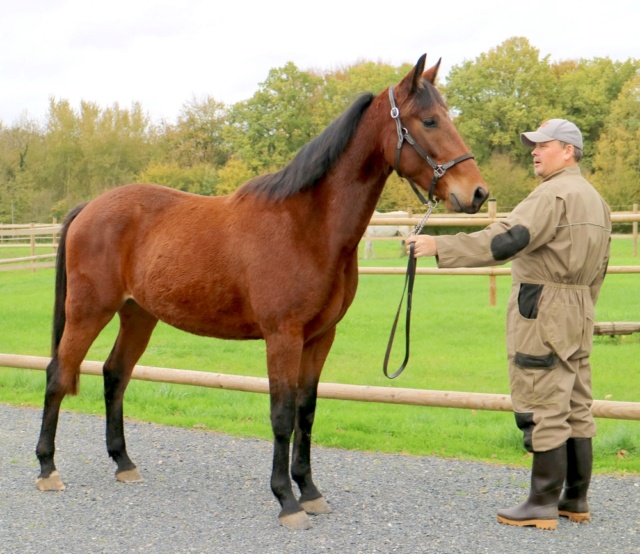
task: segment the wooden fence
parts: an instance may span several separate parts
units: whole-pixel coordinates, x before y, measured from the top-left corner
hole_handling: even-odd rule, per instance
[[[322,398],[426,406],[501,411],[513,411],[509,395],[367,386],[321,383],[317,393]],[[43,267],[53,267],[53,261],[40,261],[55,256],[59,226],[54,223],[49,225],[0,226],[0,245],[27,246],[31,248],[31,257],[0,260],[0,269],[15,269]],[[136,366],[133,375],[134,379],[158,382],[191,385],[249,392],[268,393],[269,387],[267,379],[242,376],[145,366]],[[601,418],[640,420],[640,402],[619,402],[595,400],[593,406],[594,416]],[[429,226],[485,226],[507,214],[497,214],[494,203],[490,203],[489,215],[479,214],[468,216],[432,215],[429,221]],[[490,303],[495,304],[495,278],[500,275],[510,275],[510,269],[502,267],[457,269],[417,268],[417,274],[476,275],[488,275],[490,280]],[[44,370],[50,358],[9,354],[0,354],[0,367]],[[595,333],[608,335],[640,332],[640,322],[597,323]],[[633,222],[633,232],[634,256],[637,256],[638,223],[640,216],[636,203],[632,212],[618,212],[612,215],[613,222]],[[420,215],[400,219],[382,218],[372,218],[371,223],[377,225],[414,225],[420,221]],[[405,268],[361,267],[360,274],[405,274]],[[102,362],[85,361],[80,368],[82,373],[93,375],[102,375]],[[608,267],[608,273],[640,273],[640,266]],[[36,248],[52,249],[52,253],[36,255]]]
[[[30,269],[34,271],[38,268],[49,268],[55,265],[54,259],[56,254],[58,237],[61,227],[55,220],[50,224],[39,224],[33,223],[26,225],[0,225],[0,248],[30,248],[30,256],[16,258],[0,259],[0,271]],[[50,252],[38,255],[37,251],[47,250]]]
[[[319,383],[318,394],[320,398],[408,405],[498,411],[512,411],[511,396],[504,394],[496,394],[450,391],[368,386],[327,383]],[[139,380],[206,387],[257,393],[269,393],[269,386],[267,378],[261,378],[137,365],[134,369],[132,377]],[[600,418],[631,420],[640,420],[640,402],[626,402],[595,400],[592,407],[593,416]],[[0,354],[0,367],[26,369],[45,370],[50,358],[7,354]],[[81,366],[81,373],[91,375],[101,376],[103,363],[94,361],[85,361]]]

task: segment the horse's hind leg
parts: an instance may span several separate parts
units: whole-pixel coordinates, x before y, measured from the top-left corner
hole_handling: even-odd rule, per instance
[[[315,515],[320,514],[330,513],[331,509],[313,482],[311,466],[311,438],[316,406],[318,384],[321,372],[335,336],[335,327],[324,335],[313,342],[304,346],[296,405],[296,423],[295,427],[291,473],[301,492],[299,502],[306,513]]]
[[[65,487],[58,473],[54,462],[55,446],[55,438],[57,427],[60,407],[66,392],[59,384],[55,377],[59,371],[59,364],[57,354],[49,363],[46,371],[47,381],[40,436],[36,449],[36,454],[40,462],[41,470],[36,482],[38,488],[43,491],[63,491]]]
[[[64,485],[57,472],[54,461],[55,447],[55,441],[60,407],[63,399],[67,393],[76,394],[81,364],[90,346],[113,315],[106,313],[99,317],[87,318],[79,322],[67,321],[61,341],[55,353],[46,370],[47,380],[41,430],[35,453],[40,463],[41,470],[36,482],[38,488],[43,491],[55,491],[64,490]]]
[[[124,394],[131,377],[134,366],[145,351],[152,333],[157,323],[157,319],[143,309],[132,300],[128,300],[119,311],[120,321],[120,330],[114,346],[104,366],[104,392],[106,412],[106,441],[108,454],[117,463],[116,476],[117,480],[123,482],[135,482],[143,479],[135,465],[128,456],[124,434],[123,413],[123,404]]]

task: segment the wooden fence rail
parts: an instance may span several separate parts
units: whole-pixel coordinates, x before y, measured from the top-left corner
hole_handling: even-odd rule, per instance
[[[456,408],[495,411],[513,411],[510,395],[466,392],[352,385],[328,383],[320,383],[318,389],[319,398],[422,406]],[[268,379],[243,376],[137,365],[134,369],[132,377],[139,380],[259,393],[269,393]],[[626,402],[595,400],[592,409],[594,417],[627,420],[640,420],[640,402]],[[45,370],[50,358],[9,354],[0,354],[0,367],[24,369]],[[101,376],[103,363],[94,361],[85,361],[81,366],[81,373],[91,375]]]
[[[28,236],[30,240],[31,255],[20,259],[0,260],[0,271],[43,268],[55,267],[54,261],[42,261],[47,258],[53,258],[57,245],[57,234],[62,226],[54,221],[52,224],[0,225],[0,247],[4,236]],[[460,215],[442,214],[433,214],[428,221],[429,226],[485,226],[508,215],[508,213],[498,213],[495,200],[490,200],[487,214]],[[489,305],[493,306],[497,305],[497,276],[511,274],[510,268],[498,267],[442,269],[438,268],[423,268],[417,267],[417,275],[484,275],[489,277]],[[612,222],[632,222],[632,236],[634,256],[637,256],[638,231],[640,216],[637,202],[631,211],[612,213]],[[402,218],[374,217],[370,220],[372,225],[405,225],[414,226],[422,220],[420,214]],[[405,268],[371,267],[359,267],[359,274],[405,274]],[[609,266],[607,274],[621,274],[640,273],[640,266]],[[53,250],[52,254],[36,255],[36,246],[50,246]],[[51,237],[51,243],[37,245],[35,237],[44,235]]]

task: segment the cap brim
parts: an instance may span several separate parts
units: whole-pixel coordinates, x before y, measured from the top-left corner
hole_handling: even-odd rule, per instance
[[[541,143],[548,142],[554,140],[553,138],[539,131],[535,131],[533,132],[529,132],[521,133],[521,141],[525,146],[530,147],[534,147],[537,143]]]

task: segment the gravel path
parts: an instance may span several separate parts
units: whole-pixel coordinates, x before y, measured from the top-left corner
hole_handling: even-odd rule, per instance
[[[150,552],[157,553],[342,553],[534,554],[538,553],[623,554],[640,553],[640,476],[625,477],[595,476],[590,493],[593,523],[580,525],[561,519],[556,532],[505,526],[496,522],[495,510],[522,501],[528,489],[528,470],[436,458],[354,452],[314,447],[314,476],[334,511],[328,515],[314,517],[312,530],[292,532],[277,525],[278,506],[270,491],[271,444],[267,441],[235,438],[211,432],[173,428],[127,421],[128,448],[146,480],[138,484],[119,484],[114,479],[115,465],[108,459],[104,445],[104,421],[101,417],[61,413],[57,444],[57,464],[67,487],[63,493],[40,493],[34,483],[39,468],[34,453],[40,421],[40,410],[0,406],[0,554],[48,552],[69,554]]]

